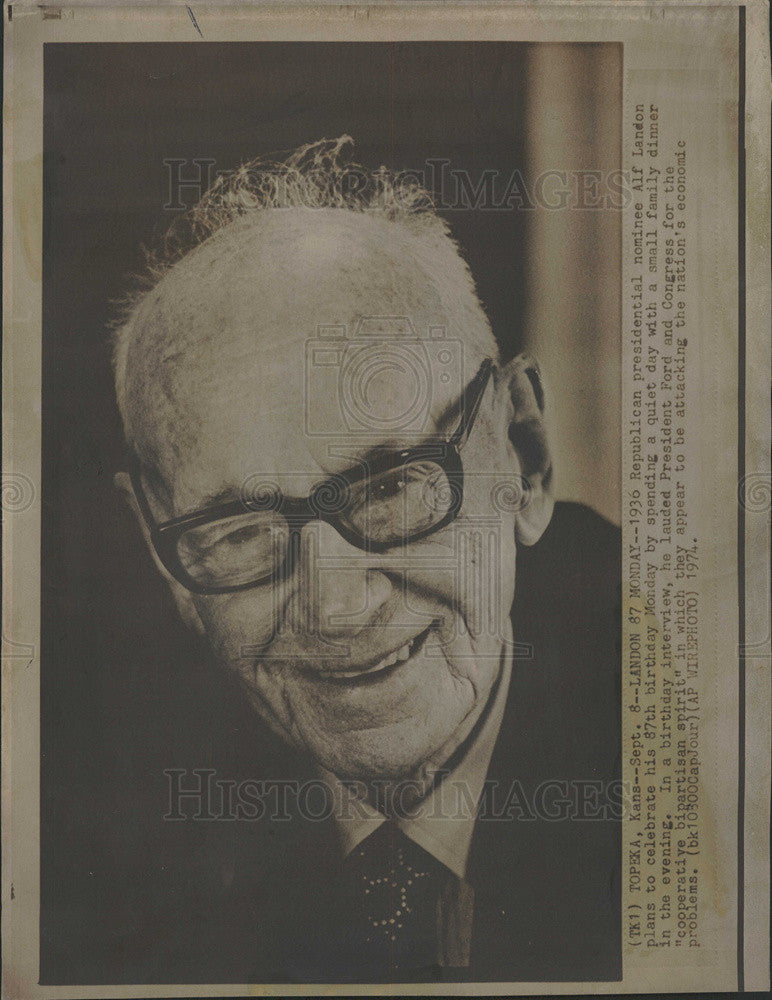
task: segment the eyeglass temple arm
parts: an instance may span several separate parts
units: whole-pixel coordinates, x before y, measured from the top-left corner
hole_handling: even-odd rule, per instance
[[[139,459],[131,452],[128,461],[129,476],[138,506],[148,528],[152,531],[158,526],[152,513],[148,500],[141,482],[141,467]]]
[[[484,392],[491,374],[495,366],[491,359],[486,359],[475,377],[468,386],[462,401],[463,414],[461,423],[448,442],[458,447],[464,443],[474,423],[483,400]]]

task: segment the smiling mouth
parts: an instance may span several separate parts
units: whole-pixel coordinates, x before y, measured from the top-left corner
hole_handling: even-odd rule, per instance
[[[421,652],[432,629],[433,623],[407,643],[368,667],[360,667],[347,670],[325,671],[315,672],[316,676],[328,682],[338,684],[365,683],[383,679]]]

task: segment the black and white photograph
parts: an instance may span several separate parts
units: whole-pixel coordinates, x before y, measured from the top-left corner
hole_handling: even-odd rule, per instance
[[[770,654],[769,587],[769,27],[760,2],[356,2],[76,3],[54,7],[21,0],[4,8],[2,830],[3,1000],[336,995],[604,995],[757,990],[769,985]]]
[[[603,388],[620,377],[619,319],[605,303],[619,295],[621,45],[297,44],[50,46],[46,49],[43,392],[42,978],[46,982],[357,982],[613,980],[620,979],[620,566],[618,446],[603,437],[619,421]],[[563,118],[538,123],[527,103],[552,82],[575,88]],[[566,268],[531,258],[540,240],[568,240]],[[532,333],[547,298],[564,323]],[[566,381],[563,421],[549,419]],[[561,476],[552,434],[572,468]]]

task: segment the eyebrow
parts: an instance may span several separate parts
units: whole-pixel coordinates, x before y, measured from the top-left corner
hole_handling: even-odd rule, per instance
[[[462,398],[447,405],[438,418],[436,429],[431,433],[420,437],[416,436],[410,439],[397,439],[372,446],[362,452],[352,451],[351,456],[354,464],[365,464],[389,454],[401,452],[410,448],[417,444],[437,439],[444,441],[447,435],[445,428],[461,415]]]
[[[232,486],[228,486],[211,493],[206,494],[192,511],[204,510],[210,507],[214,508],[240,499],[241,497],[241,491]]]

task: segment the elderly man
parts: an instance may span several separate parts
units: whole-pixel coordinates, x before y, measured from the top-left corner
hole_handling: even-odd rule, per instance
[[[427,195],[413,181],[343,163],[344,139],[307,145],[280,164],[257,162],[218,182],[193,213],[184,240],[178,225],[153,269],[153,287],[134,301],[116,335],[116,386],[132,467],[117,478],[185,623],[202,636],[250,704],[263,749],[250,763],[252,779],[297,792],[251,814],[241,807],[238,833],[220,858],[222,891],[204,901],[193,892],[158,944],[179,963],[172,978],[267,982],[319,981],[616,979],[619,973],[618,622],[618,536],[601,518],[578,506],[552,504],[550,459],[542,419],[544,395],[538,367],[526,358],[502,358],[465,262]]]

